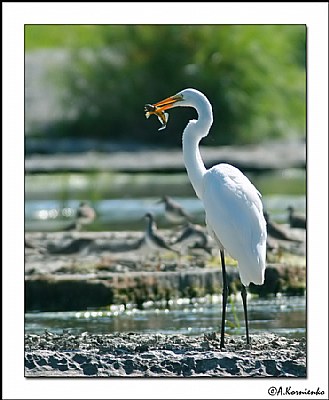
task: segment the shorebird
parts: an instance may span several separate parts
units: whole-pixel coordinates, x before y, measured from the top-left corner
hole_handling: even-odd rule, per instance
[[[275,239],[290,241],[293,241],[297,242],[301,240],[298,239],[293,237],[293,235],[289,231],[279,224],[276,223],[270,220],[270,218],[268,212],[264,211],[264,217],[267,224],[267,232],[269,236]]]
[[[81,230],[81,229],[83,225],[87,225],[93,222],[96,216],[96,214],[94,208],[89,205],[86,201],[81,201],[75,215],[75,221],[64,229],[67,231],[72,230]]]
[[[289,206],[287,209],[289,213],[288,217],[289,223],[291,228],[297,228],[306,229],[306,217],[305,215],[297,214],[292,206]]]
[[[158,253],[162,250],[168,250],[173,252],[177,254],[179,254],[179,252],[168,245],[165,241],[157,232],[157,227],[153,214],[149,213],[146,213],[144,217],[145,217],[147,221],[147,225],[144,238],[145,239],[145,243],[149,248],[157,253]]]
[[[209,246],[209,241],[208,236],[205,232],[203,228],[199,225],[188,222],[185,227],[177,238],[170,244],[175,245],[181,243],[185,246],[191,249],[196,248],[200,248],[204,250],[209,254],[212,255],[212,250],[210,244]]]
[[[165,215],[168,221],[175,223],[180,223],[184,222],[189,221],[191,220],[191,216],[185,211],[181,205],[168,196],[163,196],[159,201],[158,203],[164,203],[165,209]]]

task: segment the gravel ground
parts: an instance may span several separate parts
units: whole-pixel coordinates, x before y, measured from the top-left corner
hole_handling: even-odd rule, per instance
[[[177,335],[121,333],[104,335],[84,333],[77,335],[73,335],[68,332],[59,335],[46,332],[41,335],[29,334],[25,335],[25,377],[32,377],[248,377],[306,377],[306,342],[305,338],[297,339],[290,339],[272,334],[251,336],[251,346],[247,346],[243,336],[226,336],[226,349],[220,350],[219,343],[219,335],[214,333],[196,337]]]

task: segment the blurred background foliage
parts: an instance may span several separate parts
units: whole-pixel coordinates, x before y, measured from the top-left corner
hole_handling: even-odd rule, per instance
[[[115,140],[131,140],[139,143],[180,146],[182,132],[188,120],[196,117],[195,110],[189,109],[171,110],[167,129],[155,136],[160,125],[156,117],[146,120],[143,109],[145,103],[153,103],[188,87],[193,87],[205,93],[213,105],[214,121],[212,132],[202,143],[210,145],[255,143],[267,139],[289,137],[306,137],[306,25],[25,25],[25,49],[27,53],[42,49],[66,49],[69,53],[69,61],[61,71],[52,71],[52,83],[66,88],[61,100],[63,107],[72,117],[58,121],[52,132],[61,136],[97,137]]]

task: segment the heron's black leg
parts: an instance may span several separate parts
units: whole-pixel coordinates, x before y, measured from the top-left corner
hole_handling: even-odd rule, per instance
[[[247,291],[245,286],[243,285],[242,284],[241,294],[243,302],[244,313],[245,319],[246,334],[247,340],[247,344],[250,344],[249,335],[248,323],[247,306]]]
[[[228,288],[226,272],[225,265],[224,250],[220,250],[221,261],[223,278],[223,289],[222,293],[223,299],[222,318],[221,333],[220,347],[221,349],[225,347],[224,344],[225,323],[226,317],[226,309],[228,293]]]

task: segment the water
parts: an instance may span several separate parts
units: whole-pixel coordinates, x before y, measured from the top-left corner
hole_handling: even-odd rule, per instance
[[[133,332],[145,334],[150,333],[200,335],[204,333],[219,332],[221,313],[221,296],[214,296],[211,303],[209,298],[196,300],[192,303],[187,299],[181,299],[176,302],[169,302],[170,309],[163,304],[146,304],[144,310],[139,310],[129,305],[125,311],[122,305],[114,306],[106,310],[90,310],[75,312],[59,312],[27,313],[25,317],[25,332],[40,334],[46,329],[54,333],[62,333],[64,329],[69,329],[70,333],[78,334],[86,331],[97,334],[107,334],[117,332]],[[282,296],[268,299],[261,299],[252,297],[248,300],[249,326],[251,334],[270,332],[289,337],[301,337],[306,335],[306,323],[305,304],[306,300],[305,296],[287,297]],[[243,311],[241,299],[237,297],[231,297],[228,306],[226,328],[226,333],[233,335],[245,334]]]
[[[26,231],[55,231],[62,230],[73,221],[75,211],[81,200],[88,200],[95,209],[97,214],[97,220],[87,228],[94,231],[135,230],[144,229],[145,222],[142,218],[146,212],[153,212],[160,227],[167,227],[163,211],[163,205],[155,203],[164,195],[169,195],[177,201],[191,214],[195,216],[195,222],[204,224],[204,211],[200,200],[196,197],[185,173],[175,174],[108,174],[100,172],[96,174],[70,174],[36,175],[26,177],[25,226]],[[305,196],[306,190],[305,170],[289,169],[284,171],[255,175],[247,175],[262,193],[264,206],[270,214],[272,219],[281,222],[286,222],[287,218],[286,208],[291,205],[298,211],[305,212],[306,202]]]
[[[97,218],[94,223],[86,229],[96,231],[137,230],[144,229],[145,223],[142,217],[148,212],[153,212],[160,227],[166,228],[168,225],[164,216],[164,209],[162,204],[157,204],[158,198],[149,197],[147,198],[135,198],[115,199],[94,201],[90,203],[96,210]],[[31,200],[26,202],[25,207],[25,213],[26,231],[53,231],[62,230],[74,220],[74,214],[81,200],[67,200],[63,208],[60,201],[54,200]],[[305,196],[301,195],[271,195],[263,197],[263,204],[270,214],[272,219],[282,223],[287,222],[287,213],[286,209],[290,204],[298,211],[305,212],[306,203]],[[189,214],[193,215],[197,223],[204,224],[204,213],[201,201],[197,197],[183,198],[173,197]]]

